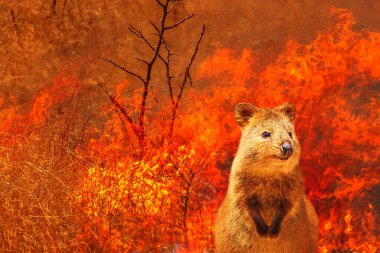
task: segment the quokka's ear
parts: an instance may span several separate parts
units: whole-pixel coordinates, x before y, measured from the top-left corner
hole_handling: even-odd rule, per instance
[[[249,119],[258,111],[258,108],[248,103],[238,103],[235,109],[235,118],[240,127],[244,127],[245,126],[249,123]]]
[[[293,104],[287,102],[282,105],[276,108],[277,111],[279,111],[287,116],[291,122],[294,122],[295,118],[295,108]]]

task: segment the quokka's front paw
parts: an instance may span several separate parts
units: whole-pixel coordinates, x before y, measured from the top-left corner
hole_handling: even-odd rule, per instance
[[[285,216],[285,215],[289,208],[288,207],[286,204],[287,203],[281,203],[279,208],[268,229],[268,233],[270,238],[272,238],[277,237],[280,231],[282,222]]]
[[[255,222],[256,228],[257,231],[260,237],[268,237],[268,225],[261,219],[260,219]]]
[[[280,231],[280,224],[277,223],[273,224],[273,223],[269,226],[268,230],[268,234],[270,238],[274,238],[277,237]]]
[[[254,225],[255,223],[256,230],[260,237],[268,237],[268,226],[264,220],[263,219],[260,212],[260,203],[257,198],[253,197],[252,197],[248,199],[247,204],[249,211],[253,219]]]

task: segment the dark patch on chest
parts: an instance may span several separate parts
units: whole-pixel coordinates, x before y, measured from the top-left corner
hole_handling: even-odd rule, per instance
[[[285,199],[276,199],[273,204],[273,208],[276,210],[275,215],[270,224],[267,224],[264,220],[262,216],[262,205],[259,199],[254,196],[252,196],[247,199],[246,205],[249,213],[255,225],[257,233],[261,237],[275,237],[279,234],[282,222],[284,218],[290,210],[292,206],[289,200]]]

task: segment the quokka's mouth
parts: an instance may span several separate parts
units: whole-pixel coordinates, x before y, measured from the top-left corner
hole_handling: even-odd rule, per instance
[[[281,160],[288,160],[291,156],[293,154],[283,154],[279,155],[276,155],[276,159],[277,158]]]
[[[291,157],[293,153],[293,150],[291,146],[286,148],[283,147],[285,146],[282,146],[281,151],[281,152],[278,156],[278,158],[282,160],[286,160],[290,158],[288,157]]]

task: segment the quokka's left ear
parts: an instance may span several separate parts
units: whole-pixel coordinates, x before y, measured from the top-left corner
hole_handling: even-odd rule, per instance
[[[287,102],[276,108],[275,109],[280,112],[284,114],[288,117],[290,121],[294,122],[295,118],[295,108],[293,104]]]
[[[240,127],[242,127],[246,126],[249,122],[250,118],[256,113],[257,113],[259,109],[251,104],[249,103],[238,103],[235,109],[235,118]]]

